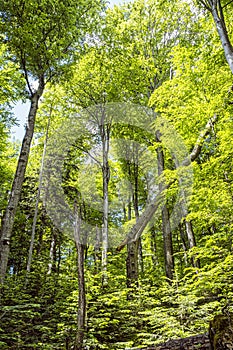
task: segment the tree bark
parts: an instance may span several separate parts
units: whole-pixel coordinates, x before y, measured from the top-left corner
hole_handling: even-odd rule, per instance
[[[187,246],[186,239],[185,235],[183,231],[183,226],[180,222],[179,227],[179,231],[180,235],[181,243],[184,253],[184,260],[186,267],[187,265],[187,250],[188,250]]]
[[[37,90],[31,97],[31,103],[25,135],[23,140],[16,170],[12,186],[9,200],[2,220],[1,229],[0,252],[0,283],[3,284],[6,273],[10,249],[10,243],[13,227],[15,217],[21,193],[27,165],[29,156],[31,143],[33,136],[36,116],[38,108],[38,104],[39,100],[43,93],[44,89],[44,79],[42,76],[39,81],[39,86]]]
[[[110,130],[108,125],[105,125],[105,115],[103,110],[101,119],[100,130],[102,142],[102,150],[103,162],[102,166],[103,184],[103,217],[102,240],[102,272],[103,270],[102,279],[102,284],[104,287],[107,283],[107,262],[108,256],[107,258],[108,248],[108,224],[109,202],[109,196],[108,189],[110,177],[110,171],[108,159],[109,149],[109,144]]]
[[[95,270],[96,275],[99,271],[99,267],[101,259],[100,256],[101,238],[101,234],[100,230],[98,226],[96,226],[96,235],[94,249],[94,253],[95,269]]]
[[[228,35],[224,18],[222,10],[221,2],[220,0],[214,1],[212,1],[211,11],[216,27],[222,46],[224,51],[225,57],[227,61],[232,73],[233,73],[233,48]]]
[[[81,226],[81,216],[78,210],[76,202],[74,205],[75,224],[74,227],[74,237],[76,246],[77,254],[78,279],[78,292],[79,290],[78,299],[78,307],[77,326],[77,330],[74,348],[74,350],[83,350],[83,343],[85,332],[86,310],[86,296],[85,285],[84,262],[85,246],[81,242],[81,236],[80,232]]]
[[[127,244],[127,257],[126,261],[127,279],[127,287],[130,288],[135,286],[136,284],[137,286],[138,278],[138,246],[139,242],[137,239],[137,241]]]
[[[29,250],[27,266],[26,271],[27,269],[27,273],[30,273],[31,267],[33,250],[35,238],[36,228],[37,219],[39,206],[39,202],[41,193],[42,185],[42,180],[44,169],[44,163],[48,138],[48,134],[49,130],[51,113],[52,113],[52,109],[51,108],[46,129],[46,132],[44,144],[40,170],[39,177],[39,182],[38,189],[36,197],[35,211],[34,214],[32,227],[31,240]]]
[[[117,250],[117,251],[121,251],[124,247],[126,245],[130,242],[136,241],[141,235],[146,227],[147,225],[153,217],[155,213],[161,205],[163,200],[164,194],[164,190],[168,188],[171,184],[171,183],[163,187],[162,191],[159,192],[158,195],[155,200],[148,205],[145,209],[141,215],[138,220],[129,232],[123,241],[118,245]]]
[[[211,350],[225,350],[229,349],[229,350],[233,348],[233,314],[228,312],[226,313],[228,314],[222,314],[216,315],[212,321],[210,321],[209,331],[210,347]]]
[[[51,274],[54,262],[54,256],[55,242],[56,244],[55,240],[55,236],[53,234],[52,239],[50,245],[49,260],[48,266],[48,270],[47,274],[49,275]]]
[[[124,247],[126,245],[130,242],[137,240],[143,232],[145,228],[153,216],[160,206],[163,200],[164,194],[164,190],[170,187],[173,182],[162,186],[155,200],[148,205],[140,216],[138,222],[134,225],[125,238],[117,247],[117,251],[121,251]],[[182,162],[181,166],[188,166],[193,161],[197,158],[201,151],[201,149],[206,137],[210,132],[214,124],[217,120],[217,116],[215,114],[207,123],[204,130],[201,132],[193,149],[189,156]],[[181,165],[178,164],[177,167]]]
[[[151,254],[152,263],[155,269],[156,265],[157,267],[158,261],[157,252],[156,235],[155,227],[153,225],[150,230],[150,236],[151,234],[150,240],[150,244],[152,255]]]
[[[221,4],[221,0],[199,0],[199,1],[211,14],[215,23],[216,28],[223,48],[225,56],[232,73],[233,73],[233,49],[227,30],[223,12],[223,7]],[[230,4],[231,0],[229,3]]]
[[[174,263],[173,250],[172,235],[169,216],[169,212],[166,203],[165,203],[162,209],[162,229],[163,235],[164,251],[164,255],[165,269],[166,275],[169,280],[172,280],[173,278]],[[164,170],[164,156],[163,151],[161,147],[157,148],[158,171],[158,176],[161,176]],[[163,186],[160,182],[159,187],[160,191],[162,191]],[[157,136],[157,141],[159,141],[159,139]]]
[[[127,283],[127,287],[130,288],[136,286],[138,281],[138,263],[139,243],[140,237],[135,241],[127,243],[127,257],[126,261]],[[133,163],[127,162],[129,179],[131,183],[131,193],[132,197],[135,216],[137,222],[139,218],[138,199],[138,146],[137,148],[133,150],[133,155],[132,159]],[[131,212],[130,210],[128,217],[129,220],[131,220]],[[133,173],[132,175],[131,168],[133,166]],[[128,299],[130,299],[130,292],[128,295]]]
[[[185,219],[185,225],[187,237],[188,238],[189,248],[191,249],[196,246],[196,242],[194,233],[193,228],[191,221]],[[200,267],[200,260],[198,258],[192,257],[192,263],[193,267],[201,268]]]

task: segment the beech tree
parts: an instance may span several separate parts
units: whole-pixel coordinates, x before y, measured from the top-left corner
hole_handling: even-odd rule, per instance
[[[200,4],[202,4],[206,10],[207,9],[211,14],[213,19],[223,48],[226,59],[232,73],[233,73],[233,48],[231,40],[227,26],[227,21],[225,18],[224,12],[227,7],[231,7],[232,10],[232,2],[230,1],[214,0],[198,0]]]
[[[233,178],[232,167],[233,149],[232,106],[231,73],[225,60],[217,33],[212,27],[212,19],[183,1],[137,1],[107,11],[103,26],[97,35],[87,37],[91,48],[72,69],[65,84],[48,85],[38,112],[36,126],[36,141],[32,147],[12,235],[8,275],[2,290],[0,341],[1,350],[18,348],[59,349],[83,348],[112,350],[138,348],[153,348],[169,339],[206,333],[209,320],[223,309],[228,313],[233,306],[232,285],[232,229]],[[99,105],[106,111],[112,102],[120,102],[117,107],[124,117],[111,125],[109,154],[107,158],[111,176],[108,185],[109,212],[108,218],[109,238],[107,283],[103,289],[102,279],[100,246],[103,217],[103,164],[100,119],[88,113]],[[46,170],[50,194],[47,207],[38,195],[39,176],[47,119],[51,105],[53,108],[48,139]],[[33,217],[39,199],[39,203],[32,260],[26,289],[25,278]],[[149,138],[144,128],[136,127],[141,119],[145,122],[145,111],[157,121],[150,125]],[[138,254],[138,241],[142,243],[143,269],[141,274]],[[1,149],[4,158],[3,167],[10,155],[4,145]],[[150,96],[150,105],[156,112],[145,107]],[[9,183],[11,179],[6,171],[4,179]],[[129,106],[139,106],[136,113]],[[161,142],[155,136],[159,129]],[[171,348],[179,341],[165,345]],[[1,207],[6,200],[2,194]],[[121,243],[124,234],[129,233]],[[192,192],[186,189],[189,184]]]
[[[8,50],[19,65],[26,82],[26,93],[30,101],[30,107],[26,129],[20,153],[8,204],[2,219],[0,253],[1,258],[0,273],[2,284],[6,272],[13,224],[19,200],[28,160],[38,106],[39,101],[48,82],[54,82],[64,71],[66,66],[70,63],[78,49],[81,40],[83,40],[89,27],[89,16],[94,17],[100,6],[100,2],[96,2],[94,6],[92,2],[86,1],[79,3],[75,1],[42,1],[22,2],[17,0],[13,1],[1,0],[0,5],[1,10],[0,14],[1,22],[0,28],[4,42]]]

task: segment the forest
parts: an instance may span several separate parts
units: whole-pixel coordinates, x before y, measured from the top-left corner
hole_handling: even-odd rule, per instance
[[[233,0],[135,0],[112,6],[104,0],[0,0],[0,227],[0,349],[37,349],[114,350],[150,348],[167,341],[206,333],[213,316],[233,312],[233,240],[233,146]],[[19,122],[12,111],[18,102],[30,104],[22,142],[12,137],[12,128]]]

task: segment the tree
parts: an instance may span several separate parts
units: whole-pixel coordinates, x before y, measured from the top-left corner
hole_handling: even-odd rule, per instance
[[[165,266],[166,276],[170,281],[173,279],[174,265],[173,247],[172,238],[172,234],[170,222],[169,213],[168,207],[166,201],[162,208],[162,230],[163,234],[164,250],[164,254]],[[158,176],[162,176],[163,173],[165,169],[164,158],[164,153],[162,148],[161,146],[157,148],[158,170]],[[156,137],[157,138],[157,142],[161,142],[158,131]],[[161,182],[159,185],[161,192],[163,189],[163,185]]]
[[[227,8],[230,4],[231,6],[231,1],[213,0],[199,0],[199,3],[203,5],[205,9],[207,9],[211,14],[215,23],[216,28],[224,51],[225,57],[232,73],[233,73],[233,48],[230,37],[228,32],[227,25],[224,14],[224,8]]]
[[[96,6],[92,6],[88,1],[80,4],[75,1],[68,1],[62,2],[56,1],[44,2],[46,1],[20,2],[17,0],[9,2],[5,0],[1,0],[0,4],[1,10],[1,31],[4,42],[7,46],[7,50],[13,55],[15,61],[19,64],[26,83],[28,97],[30,100],[30,107],[25,135],[23,140],[8,204],[2,221],[1,230],[1,241],[0,248],[1,262],[0,269],[1,283],[3,283],[7,268],[7,264],[10,247],[10,241],[15,215],[19,200],[28,160],[38,106],[39,101],[48,82],[52,82],[59,77],[73,57],[75,48],[78,49],[79,42],[84,39],[85,33],[89,27],[88,22],[88,16],[94,17],[100,4],[96,2]]]

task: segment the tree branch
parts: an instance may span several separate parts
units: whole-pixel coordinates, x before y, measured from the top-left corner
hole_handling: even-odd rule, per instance
[[[33,94],[33,92],[31,88],[31,86],[29,82],[28,73],[26,67],[26,61],[24,56],[21,50],[21,59],[22,67],[23,69],[26,82],[27,85],[32,98]]]
[[[233,0],[230,0],[227,4],[223,5],[222,8],[223,9],[233,2]]]
[[[194,145],[193,149],[188,157],[182,162],[182,166],[186,166],[190,164],[190,162],[193,162],[199,155],[201,151],[202,147],[207,135],[209,134],[213,126],[217,120],[217,116],[216,114],[211,118],[210,118],[206,125],[204,130],[200,133],[200,135],[197,140],[196,144]]]
[[[208,6],[207,3],[203,0],[199,0],[199,1],[204,7],[206,9],[211,12],[211,10],[210,3]]]
[[[135,241],[140,237],[148,223],[150,221],[162,202],[164,195],[164,190],[170,187],[174,181],[168,184],[163,186],[155,200],[146,207],[144,211],[141,215],[136,223],[129,232],[126,237],[119,245],[117,248],[117,251],[121,251],[124,247],[124,246],[133,241]],[[182,166],[187,166],[193,161],[197,158],[201,151],[204,142],[206,137],[210,132],[213,126],[217,119],[216,113],[212,118],[210,118],[206,125],[204,130],[201,133],[192,151],[188,157],[183,161]]]
[[[142,214],[136,223],[129,232],[126,237],[119,245],[117,248],[117,251],[121,251],[128,243],[135,241],[137,241],[143,232],[145,228],[159,207],[162,203],[164,195],[164,190],[169,188],[173,182],[173,181],[168,184],[163,186],[155,200],[147,206]]]

